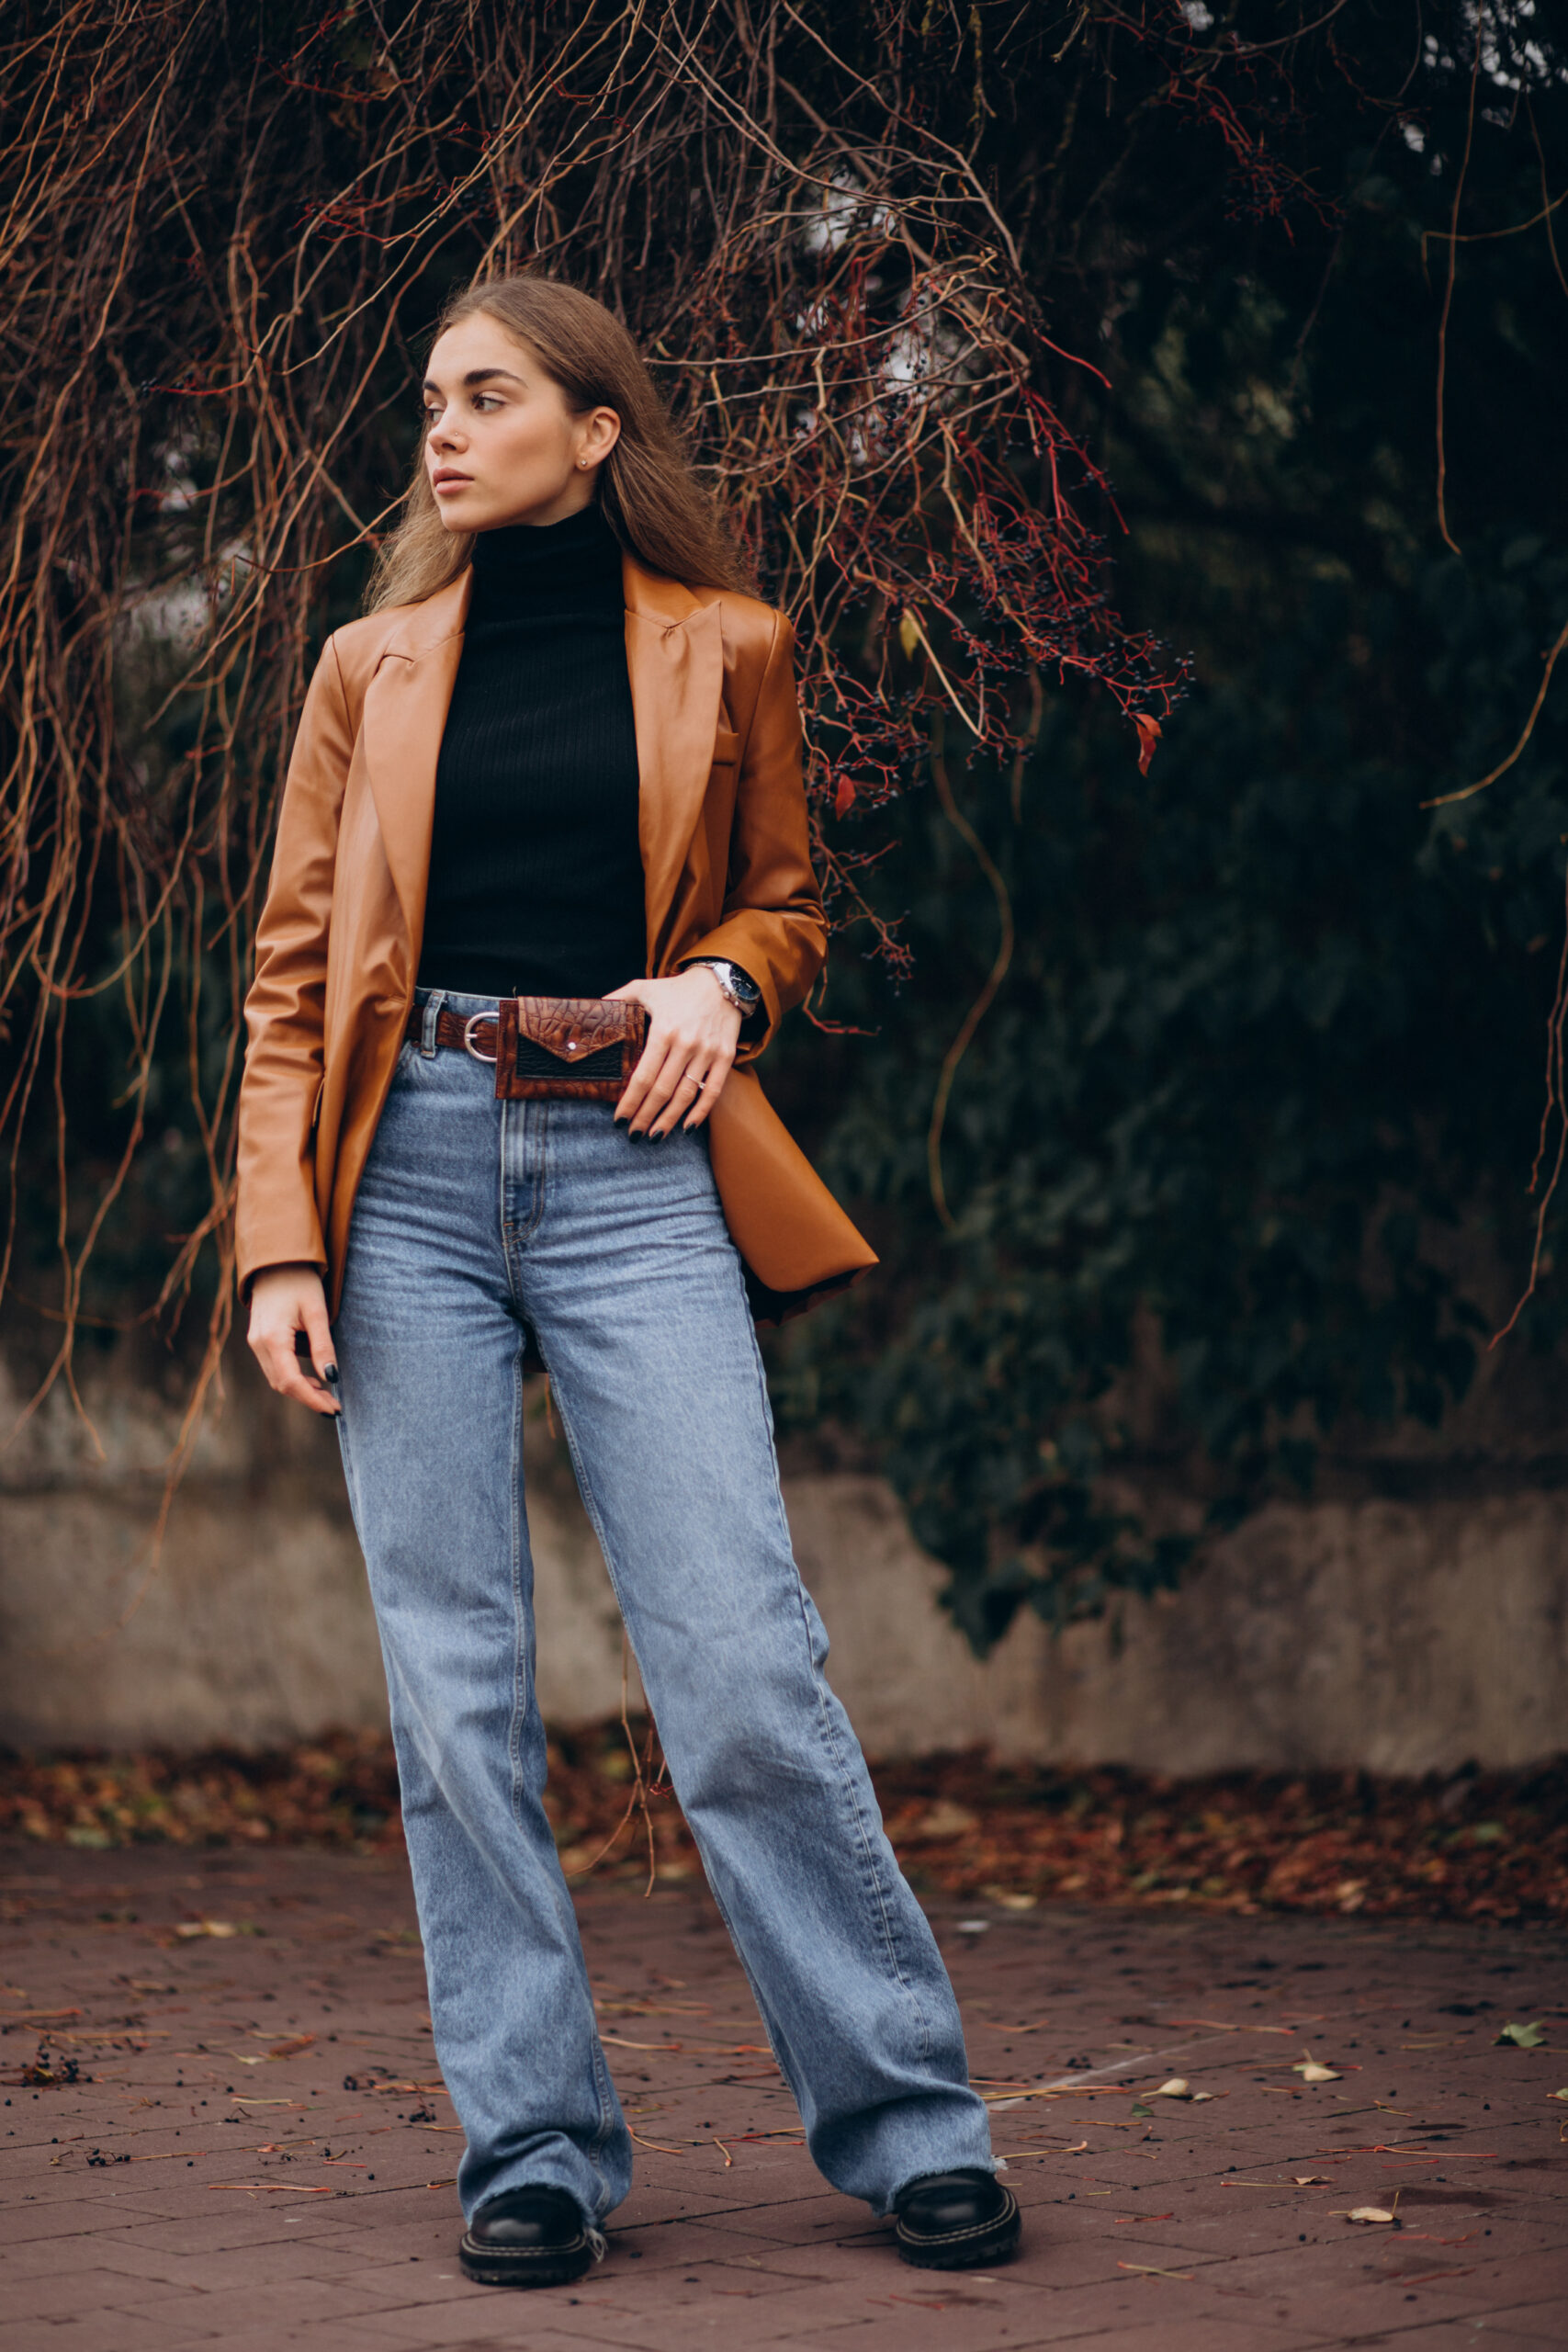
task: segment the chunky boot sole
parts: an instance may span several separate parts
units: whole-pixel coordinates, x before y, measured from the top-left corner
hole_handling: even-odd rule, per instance
[[[559,2247],[504,2249],[476,2244],[466,2232],[459,2245],[459,2261],[464,2273],[476,2282],[492,2286],[521,2289],[544,2288],[570,2283],[584,2277],[595,2260],[594,2247],[586,2236]]]
[[[1005,2211],[987,2221],[935,2236],[908,2231],[900,2220],[896,2225],[896,2244],[902,2260],[915,2267],[945,2271],[986,2267],[1007,2258],[1017,2249],[1021,2233],[1021,2216],[1011,2191],[1004,2188]]]

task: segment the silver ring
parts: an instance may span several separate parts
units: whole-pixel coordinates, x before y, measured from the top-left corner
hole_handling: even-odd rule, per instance
[[[689,1070],[683,1074],[682,1082],[694,1084],[700,1093],[707,1082],[705,1076],[699,1078]]]
[[[464,1024],[463,1044],[466,1051],[476,1060],[492,1066],[498,1058],[499,1046],[499,1019],[497,1014],[480,1013],[468,1018]],[[479,1050],[473,1041],[474,1031],[480,1023],[493,1023],[496,1029],[496,1051],[487,1055]]]

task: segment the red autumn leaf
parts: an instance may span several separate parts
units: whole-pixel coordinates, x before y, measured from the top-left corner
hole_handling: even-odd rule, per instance
[[[1136,714],[1134,718],[1134,724],[1138,732],[1140,746],[1138,764],[1141,775],[1147,774],[1156,747],[1161,737],[1162,730],[1158,721],[1145,714]]]
[[[848,776],[841,776],[838,781],[834,797],[834,815],[841,820],[852,806],[856,797],[855,784]]]

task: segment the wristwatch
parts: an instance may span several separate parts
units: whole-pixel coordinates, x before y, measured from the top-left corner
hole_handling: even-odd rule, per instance
[[[743,969],[728,959],[715,957],[696,957],[682,967],[691,969],[702,965],[712,970],[726,999],[745,1017],[754,1013],[761,1004],[761,992],[758,986]]]

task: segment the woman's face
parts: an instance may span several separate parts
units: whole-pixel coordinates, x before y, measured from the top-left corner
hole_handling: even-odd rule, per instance
[[[488,314],[475,311],[442,334],[432,354],[423,389],[427,421],[424,461],[442,522],[451,531],[481,532],[513,524],[547,525],[564,519],[593,500],[598,469],[618,437],[619,419],[612,409],[597,408],[574,415],[560,387],[528,349]]]

